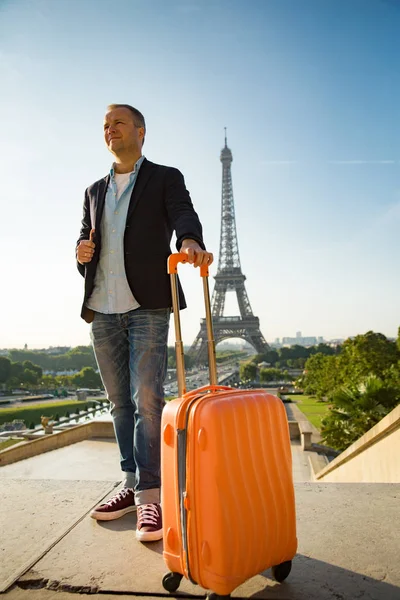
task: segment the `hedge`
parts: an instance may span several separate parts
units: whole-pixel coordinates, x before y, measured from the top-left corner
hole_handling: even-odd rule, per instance
[[[82,401],[73,401],[75,402],[55,403],[49,403],[27,407],[20,407],[1,409],[0,412],[0,425],[6,423],[11,422],[15,419],[23,420],[27,426],[33,423],[40,426],[41,420],[41,416],[55,417],[57,413],[60,418],[72,413],[76,413],[79,410],[86,410],[94,405],[92,402]]]

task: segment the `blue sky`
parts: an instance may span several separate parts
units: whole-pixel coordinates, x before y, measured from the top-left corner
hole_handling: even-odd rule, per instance
[[[371,329],[395,337],[399,325],[400,191],[400,149],[399,132],[400,0],[120,0],[117,4],[100,0],[0,0],[1,152],[1,255],[2,307],[0,315],[0,347],[89,344],[89,328],[79,317],[84,282],[74,267],[74,245],[79,232],[84,188],[107,173],[113,159],[102,141],[102,119],[106,105],[112,102],[127,102],[141,109],[147,120],[147,133],[144,154],[151,160],[180,168],[202,221],[207,248],[219,254],[221,167],[219,157],[227,125],[229,146],[233,153],[232,172],[240,256],[252,308],[268,341],[300,331],[305,335],[323,335],[326,339],[361,334]],[[182,313],[184,341],[191,344],[203,315],[198,271],[182,267],[182,278],[190,308]],[[233,296],[227,303],[228,314],[237,313]]]

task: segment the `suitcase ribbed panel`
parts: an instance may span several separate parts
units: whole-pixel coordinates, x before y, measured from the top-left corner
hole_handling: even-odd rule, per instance
[[[234,390],[209,394],[194,404],[189,414],[187,458],[187,524],[191,578],[204,587],[222,595],[228,594],[246,580],[272,566],[293,558],[297,548],[290,440],[285,408],[279,399],[261,390]],[[177,478],[177,445],[176,434],[177,414],[183,401],[177,400],[166,405],[163,415],[162,474],[162,493],[164,528],[164,558],[169,569],[188,575],[183,556]]]
[[[249,578],[273,565],[292,559],[296,551],[295,515],[290,442],[286,413],[281,400],[262,391],[234,391],[218,394],[197,404],[192,413],[189,424],[188,468],[189,524],[189,556],[192,576],[199,584],[220,594],[227,594]]]

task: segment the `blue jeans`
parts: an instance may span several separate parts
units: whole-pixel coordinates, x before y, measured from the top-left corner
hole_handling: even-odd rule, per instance
[[[126,474],[125,486],[135,488],[135,503],[140,504],[159,502],[160,492],[160,464],[161,418],[164,402],[164,392],[163,387],[167,366],[167,343],[170,313],[170,309],[145,309],[139,308],[123,314],[104,314],[96,312],[91,328],[91,336],[97,363],[106,392],[111,404],[111,412],[121,459],[121,468]]]

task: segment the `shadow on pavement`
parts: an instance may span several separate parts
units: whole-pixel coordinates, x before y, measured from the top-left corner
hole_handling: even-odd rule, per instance
[[[247,597],[267,599],[292,600],[352,600],[358,598],[366,600],[400,600],[400,588],[382,580],[388,575],[383,568],[376,568],[375,578],[358,573],[312,558],[298,554],[293,561],[291,574],[285,582],[271,586],[272,575],[270,570],[262,573],[260,577],[264,577],[269,581],[264,588]],[[371,569],[373,572],[374,557],[371,555]]]

